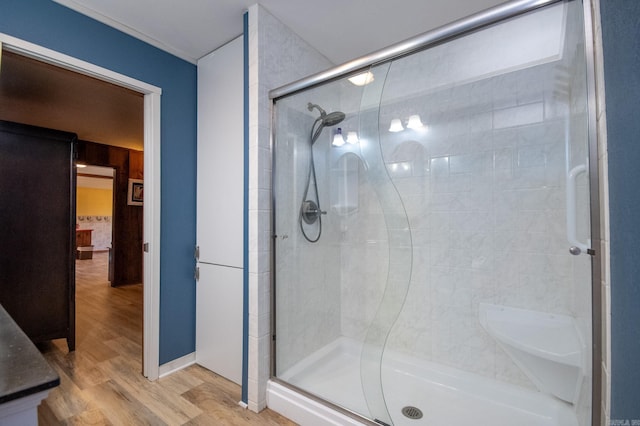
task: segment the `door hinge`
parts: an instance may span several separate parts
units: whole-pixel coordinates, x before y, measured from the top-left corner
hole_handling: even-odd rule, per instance
[[[199,246],[195,246],[194,255],[195,260],[197,261],[199,260],[200,252]]]
[[[196,265],[194,272],[194,279],[197,281],[199,281],[199,275],[200,275],[199,271],[199,267],[197,266]]]
[[[147,242],[143,244],[143,251],[147,253],[149,252],[149,243]]]

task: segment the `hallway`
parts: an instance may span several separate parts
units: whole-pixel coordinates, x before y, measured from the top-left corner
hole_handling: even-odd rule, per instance
[[[39,425],[77,424],[118,425],[146,424],[161,425],[294,425],[269,409],[257,414],[239,407],[241,387],[199,366],[194,365],[152,383],[142,376],[142,284],[112,288],[107,279],[108,253],[94,253],[93,259],[76,261],[76,352],[68,353],[65,340],[56,340],[38,346],[60,377],[61,385],[53,390],[38,408]]]

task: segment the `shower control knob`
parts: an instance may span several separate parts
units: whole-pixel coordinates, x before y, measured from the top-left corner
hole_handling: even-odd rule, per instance
[[[577,255],[581,254],[581,250],[580,248],[575,246],[571,246],[569,250],[569,252],[573,255]]]
[[[301,216],[305,223],[312,224],[316,222],[322,214],[326,214],[326,211],[320,210],[318,206],[313,200],[307,200],[303,202],[301,210]]]

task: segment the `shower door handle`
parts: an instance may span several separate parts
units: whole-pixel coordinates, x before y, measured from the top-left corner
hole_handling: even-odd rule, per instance
[[[574,255],[578,255],[583,252],[589,254],[590,250],[589,245],[581,242],[577,239],[577,215],[578,211],[576,195],[577,191],[577,178],[580,174],[588,172],[586,164],[581,164],[570,170],[567,177],[567,183],[566,188],[567,194],[566,201],[567,205],[566,206],[567,238],[572,247],[570,249],[570,253]]]

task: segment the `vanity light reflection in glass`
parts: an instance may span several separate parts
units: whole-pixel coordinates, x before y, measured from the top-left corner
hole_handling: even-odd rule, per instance
[[[337,147],[343,146],[346,143],[351,144],[355,144],[359,143],[359,139],[358,135],[356,131],[347,131],[346,141],[341,128],[337,128],[333,137],[332,146]]]
[[[404,128],[400,119],[392,119],[391,124],[390,122],[389,132],[400,132],[404,130]]]
[[[411,115],[408,120],[407,127],[407,128],[412,129],[418,129],[423,127],[424,126],[419,115],[415,114],[417,115]]]
[[[345,145],[345,141],[342,134],[342,130],[341,128],[337,128],[333,137],[332,144],[333,146],[338,147]]]
[[[427,126],[423,124],[419,115],[415,114],[410,116],[407,120],[406,128],[414,130],[427,130]],[[405,128],[402,123],[401,119],[396,118],[391,120],[390,126],[388,130],[390,132],[400,132],[406,129]]]

